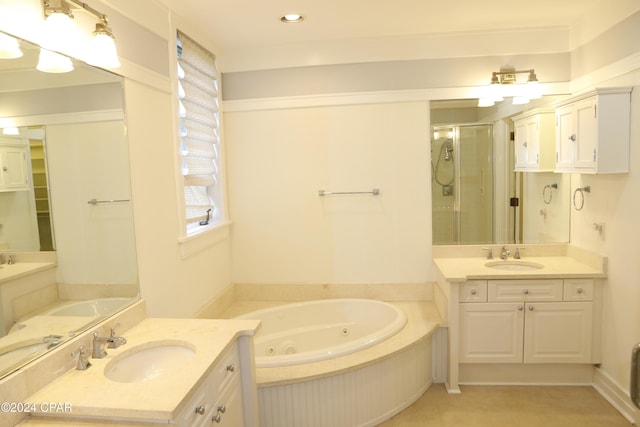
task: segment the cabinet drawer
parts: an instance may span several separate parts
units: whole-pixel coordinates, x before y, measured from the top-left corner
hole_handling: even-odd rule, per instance
[[[493,280],[488,282],[488,302],[545,301],[561,301],[563,296],[563,280]]]
[[[473,281],[474,280],[459,284],[459,302],[487,302],[487,282],[483,280]]]
[[[211,375],[214,392],[217,396],[224,389],[231,380],[240,374],[240,361],[237,343],[234,343],[220,359],[215,365]]]
[[[589,279],[564,279],[564,301],[592,301],[593,297],[594,285],[593,280]]]

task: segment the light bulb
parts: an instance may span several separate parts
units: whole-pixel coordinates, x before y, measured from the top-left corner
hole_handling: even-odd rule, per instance
[[[3,135],[16,136],[18,136],[20,133],[18,128],[16,127],[7,127],[3,129]]]
[[[50,73],[64,73],[72,71],[74,68],[71,59],[67,57],[43,48],[40,49],[39,61],[36,68],[40,71]]]
[[[91,65],[107,68],[117,68],[121,66],[113,37],[109,34],[100,32],[96,32],[90,44],[86,62]]]
[[[72,17],[64,13],[57,13],[52,13],[46,18],[43,29],[43,38],[39,44],[49,50],[69,52],[75,52],[77,47],[78,39],[75,26]]]
[[[23,53],[20,49],[19,45],[18,40],[6,34],[0,33],[0,59],[13,59],[22,57]]]

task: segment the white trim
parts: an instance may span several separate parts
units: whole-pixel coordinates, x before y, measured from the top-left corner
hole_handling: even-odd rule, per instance
[[[115,70],[107,70],[126,78],[158,90],[168,94],[172,94],[172,84],[170,76],[165,76],[148,69],[124,58],[120,57],[121,67]]]
[[[178,240],[181,258],[184,259],[204,250],[209,247],[216,245],[228,239],[229,235],[230,221],[225,221],[223,222],[203,227],[203,230],[188,236],[181,237]]]
[[[640,410],[636,409],[631,400],[628,391],[622,388],[611,376],[601,369],[595,367],[594,372],[594,376],[593,387],[632,424],[640,425]]]
[[[263,110],[314,107],[344,105],[403,102],[415,102],[440,99],[456,99],[479,98],[484,87],[470,86],[468,87],[456,87],[387,91],[380,91],[345,93],[269,98],[260,98],[241,100],[231,100],[222,102],[222,109],[223,113],[232,112],[239,112]],[[564,94],[569,93],[569,82],[564,82],[544,84],[544,94]]]
[[[640,69],[640,52],[636,52],[636,53],[582,76],[571,80],[570,87],[571,93],[581,93],[592,89],[597,84],[612,78],[620,76],[638,69]]]
[[[121,120],[124,120],[125,116],[123,109],[114,109],[112,110],[107,110],[84,112],[74,112],[54,114],[12,117],[10,119],[14,121],[16,127],[28,126],[66,124],[73,123],[86,123]]]

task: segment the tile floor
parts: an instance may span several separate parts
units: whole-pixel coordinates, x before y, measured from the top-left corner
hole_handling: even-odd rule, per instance
[[[379,425],[378,427],[606,427],[629,427],[632,425],[592,387],[556,387],[520,386],[461,386],[462,394],[456,395],[447,394],[443,384],[433,384],[418,401],[393,418]]]

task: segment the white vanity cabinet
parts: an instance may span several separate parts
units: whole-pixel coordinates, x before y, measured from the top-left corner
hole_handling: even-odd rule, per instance
[[[185,427],[222,426],[236,427],[245,426],[245,422],[241,374],[241,362],[238,347],[235,345],[224,354],[219,362],[215,364],[211,371],[194,393],[183,406],[176,418],[176,425]]]
[[[459,363],[516,363],[520,364],[571,363],[597,363],[592,353],[594,324],[593,307],[593,280],[492,280],[475,282],[476,294],[486,293],[486,300],[470,300],[465,297],[465,286],[460,286],[459,329]]]
[[[630,118],[630,104],[631,88],[609,88],[595,90],[581,96],[572,98],[556,105],[556,161],[555,170],[559,172],[588,173],[629,173]]]
[[[514,123],[515,141],[514,149],[515,157],[515,171],[552,171],[554,167],[554,154],[555,140],[554,111],[551,109],[536,109],[513,118]]]
[[[28,190],[27,147],[19,145],[0,145],[0,191],[9,191]]]

